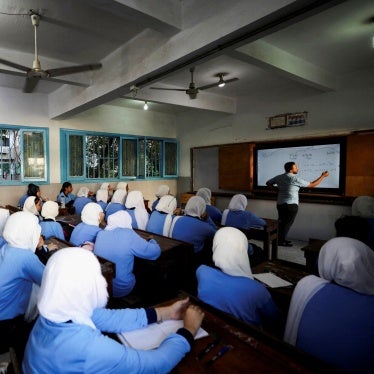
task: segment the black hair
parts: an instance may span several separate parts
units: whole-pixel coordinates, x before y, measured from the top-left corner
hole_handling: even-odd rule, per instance
[[[37,194],[40,190],[39,186],[38,186],[34,184],[30,183],[28,186],[27,195],[30,196],[36,196]]]
[[[287,171],[287,173],[291,171],[292,168],[295,164],[295,162],[288,162],[284,164],[284,169],[286,173]]]
[[[65,193],[65,190],[69,187],[73,185],[69,182],[67,181],[62,184],[62,189],[61,187],[60,193],[63,192]]]

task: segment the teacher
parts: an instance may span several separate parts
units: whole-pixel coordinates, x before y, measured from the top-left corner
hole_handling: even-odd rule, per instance
[[[298,170],[298,165],[294,162],[287,162],[284,166],[285,172],[272,178],[266,182],[267,186],[273,188],[277,189],[278,193],[277,202],[278,217],[279,223],[278,244],[281,246],[291,247],[292,243],[288,240],[286,240],[288,233],[294,221],[298,211],[299,195],[299,189],[302,187],[313,188],[319,185],[323,179],[329,176],[329,172],[325,171],[315,180],[312,182],[305,181],[297,176]]]

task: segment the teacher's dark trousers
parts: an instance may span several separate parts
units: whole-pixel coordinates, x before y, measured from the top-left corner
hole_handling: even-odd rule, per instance
[[[287,235],[296,217],[298,210],[298,205],[296,204],[279,204],[281,205],[277,205],[279,225],[278,230],[278,243],[284,243],[287,237]]]

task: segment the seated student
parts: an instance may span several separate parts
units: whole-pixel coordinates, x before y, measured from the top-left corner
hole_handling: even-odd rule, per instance
[[[368,245],[374,250],[374,197],[368,196],[359,196],[353,201],[352,206],[352,216],[358,216],[366,220],[368,224],[369,228],[368,237]]]
[[[201,265],[196,272],[198,284],[198,297],[203,301],[222,311],[229,313],[246,322],[256,326],[274,330],[279,320],[278,310],[265,286],[260,283],[253,278],[247,251],[248,245],[246,235],[236,228],[226,227],[218,230],[214,237],[213,244],[213,262],[217,268],[210,267],[205,265]]]
[[[109,215],[121,210],[125,210],[125,202],[128,191],[128,184],[124,182],[119,182],[110,202],[107,206],[105,210],[105,219],[107,222]]]
[[[169,195],[170,191],[170,190],[169,186],[163,184],[163,185],[158,186],[158,188],[156,194],[155,193],[156,199],[152,204],[151,210],[153,211],[155,210],[158,203],[161,197],[168,195]]]
[[[94,243],[98,232],[102,230],[99,226],[102,222],[104,218],[104,214],[102,209],[99,204],[91,202],[85,205],[82,211],[81,218],[82,222],[77,225],[73,230],[71,234],[70,241],[73,245],[80,246],[86,242],[90,242]]]
[[[72,206],[76,197],[72,192],[73,188],[71,183],[69,182],[64,182],[62,185],[59,195],[57,197],[57,201],[61,206],[63,202],[65,206],[68,207]]]
[[[96,193],[96,201],[102,208],[104,212],[108,204],[109,196],[108,190],[103,189],[99,189]]]
[[[322,248],[319,255],[318,266],[320,277],[310,275],[300,280],[293,293],[287,320],[285,335],[285,341],[337,367],[340,371],[354,373],[367,373],[372,372],[374,365],[374,357],[373,353],[374,339],[373,317],[374,313],[374,252],[362,242],[351,238],[340,237],[329,240]]]
[[[58,250],[58,246],[54,243],[50,243],[46,245],[44,239],[45,239],[43,235],[40,235],[39,241],[35,251],[36,256],[38,257],[41,262],[45,265],[51,256],[53,254]]]
[[[28,186],[27,193],[21,197],[18,203],[18,207],[21,208],[23,208],[25,202],[28,197],[32,196],[36,196],[42,200],[41,193],[39,186],[36,185],[32,183],[31,182]]]
[[[59,212],[59,208],[57,203],[52,201],[48,201],[43,204],[41,214],[43,219],[40,223],[42,230],[42,234],[46,240],[52,236],[65,241],[64,233],[61,224],[55,220]]]
[[[3,231],[7,220],[10,214],[8,209],[0,208],[0,249],[5,243],[6,245],[6,241],[3,236]]]
[[[365,218],[358,216],[343,216],[335,221],[336,237],[347,237],[359,240],[368,245],[369,239],[369,233],[370,227],[368,222]]]
[[[172,238],[188,242],[193,243],[195,254],[203,250],[206,241],[212,239],[217,230],[214,226],[206,221],[207,215],[205,210],[206,206],[205,202],[201,197],[193,196],[188,201],[185,208],[184,215],[175,217],[173,220],[170,231],[170,235]]]
[[[90,373],[166,373],[172,370],[190,349],[193,339],[201,324],[204,314],[197,306],[188,306],[188,299],[180,300],[169,306],[145,309],[129,309],[115,310],[105,309],[107,298],[106,282],[100,271],[100,264],[93,253],[81,248],[65,248],[53,255],[48,262],[43,278],[38,306],[40,315],[31,333],[25,352],[22,368],[23,373],[65,373],[69,372]],[[129,348],[118,342],[103,335],[101,331],[116,333],[143,328],[149,324],[170,319],[181,319],[183,315],[184,327],[167,337],[157,349],[145,351]]]
[[[82,186],[79,190],[76,198],[74,201],[73,205],[75,209],[75,213],[79,215],[80,214],[81,214],[83,209],[85,205],[92,202],[92,199],[88,196],[93,194],[89,191],[88,187]]]
[[[265,220],[259,217],[253,213],[246,210],[248,202],[247,198],[241,194],[235,194],[232,198],[227,209],[225,209],[222,215],[222,219],[221,223],[223,226],[227,226],[239,228],[244,229],[248,229],[252,227],[262,227],[266,225]]]
[[[119,211],[109,216],[107,225],[104,230],[100,231],[97,235],[94,247],[94,253],[116,264],[116,275],[113,281],[113,297],[118,298],[128,295],[134,288],[136,281],[133,271],[134,263],[134,257],[138,257],[151,260],[157,259],[161,255],[161,250],[158,244],[154,239],[146,240],[140,237],[137,233],[132,230],[132,220],[127,211]]]
[[[206,211],[210,218],[217,224],[221,224],[222,216],[222,212],[216,207],[211,205],[211,190],[208,188],[201,188],[196,192],[196,196],[199,196],[203,198],[206,204]]]
[[[31,310],[34,305],[35,298],[31,298],[33,286],[33,284],[40,285],[41,283],[44,266],[34,253],[38,243],[41,231],[36,216],[28,212],[16,212],[9,216],[4,227],[3,236],[7,243],[0,250],[0,353],[8,350],[9,346],[14,347],[19,361],[21,363],[23,353],[32,324],[25,321],[25,314],[29,306]]]
[[[41,215],[40,215],[42,208],[42,199],[37,196],[29,196],[25,201],[23,207],[23,211],[29,212],[37,216],[38,220],[41,221],[42,219]]]
[[[146,231],[154,233],[161,235],[168,236],[173,218],[173,214],[177,207],[177,202],[175,197],[171,195],[166,195],[161,197],[155,209],[151,214],[146,228]]]
[[[125,206],[128,212],[132,218],[132,224],[133,228],[142,229],[140,230],[145,230],[149,219],[149,214],[145,208],[143,195],[141,191],[130,191],[127,196]]]

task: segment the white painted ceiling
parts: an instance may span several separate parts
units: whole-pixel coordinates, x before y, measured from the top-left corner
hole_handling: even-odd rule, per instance
[[[99,71],[62,76],[57,80],[41,80],[33,93],[24,95],[28,101],[36,94],[41,94],[61,105],[61,109],[52,108],[52,117],[68,115],[94,105],[105,103],[122,106],[139,108],[145,99],[150,102],[150,109],[174,113],[192,108],[232,112],[238,97],[276,97],[286,91],[294,93],[295,97],[337,89],[340,80],[350,73],[361,70],[368,70],[374,66],[374,2],[370,0],[326,1],[329,6],[324,10],[312,11],[280,25],[278,21],[284,16],[290,16],[295,8],[307,7],[316,1],[303,1],[271,0],[265,1],[235,0],[143,0],[138,2],[129,0],[0,0],[0,58],[30,67],[34,58],[34,33],[29,14],[31,9],[41,15],[38,37],[39,59],[43,69],[102,62],[104,67]],[[226,73],[225,79],[240,78],[223,88],[215,87],[199,93],[197,100],[191,100],[184,92],[149,90],[150,86],[187,89],[190,81],[190,66],[196,66],[194,78],[197,87],[216,82],[218,73]],[[22,91],[25,73],[0,63],[0,86]],[[260,26],[275,24],[259,34]],[[251,17],[245,25],[246,11]],[[68,96],[73,98],[69,101],[61,101]],[[134,85],[138,89],[130,91]]]

